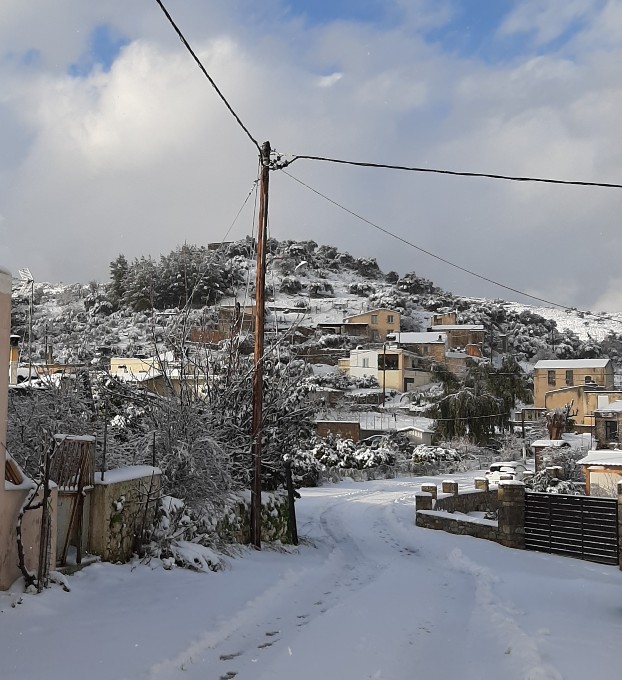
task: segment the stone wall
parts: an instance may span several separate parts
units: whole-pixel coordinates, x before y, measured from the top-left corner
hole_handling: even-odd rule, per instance
[[[231,496],[223,515],[216,525],[217,532],[222,541],[245,544],[251,542],[250,518],[251,498],[250,491],[237,495]],[[291,539],[288,526],[289,516],[289,506],[287,494],[283,492],[275,493],[262,492],[261,497],[262,516],[261,537],[262,541],[287,543],[291,543]]]
[[[473,490],[459,492],[457,482],[443,482],[440,494],[431,487],[436,485],[424,485],[421,492],[416,494],[416,526],[445,531],[454,534],[468,535],[493,541],[509,547],[524,548],[524,486],[522,482],[511,480],[501,482],[497,488],[489,489],[487,480],[477,479],[476,484],[480,487]],[[470,512],[485,512],[497,510],[498,520],[493,520],[466,516]]]
[[[91,553],[101,556],[104,561],[122,562],[128,561],[140,544],[143,532],[151,526],[160,494],[160,469],[148,466],[132,466],[104,472],[104,480],[100,473],[96,475],[95,484],[91,497],[90,517],[91,531],[89,548]]]

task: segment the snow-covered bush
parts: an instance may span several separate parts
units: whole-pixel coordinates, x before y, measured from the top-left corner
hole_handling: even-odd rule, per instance
[[[560,479],[551,474],[546,470],[542,470],[526,480],[525,485],[527,489],[540,492],[576,495],[585,495],[585,489],[583,483],[567,479]]]

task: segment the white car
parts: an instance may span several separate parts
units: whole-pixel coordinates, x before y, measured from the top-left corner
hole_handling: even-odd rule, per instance
[[[491,464],[489,469],[486,473],[486,477],[490,483],[498,484],[503,479],[513,479],[522,481],[525,477],[530,475],[531,473],[524,461],[519,460],[517,461],[510,461],[496,462]]]

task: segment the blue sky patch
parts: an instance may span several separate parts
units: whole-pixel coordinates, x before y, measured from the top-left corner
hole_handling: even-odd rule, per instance
[[[69,66],[68,71],[69,75],[76,77],[86,77],[98,65],[103,71],[107,72],[123,47],[129,43],[129,39],[122,35],[117,30],[106,24],[102,24],[95,27],[91,32],[88,42],[88,48],[80,57],[77,61]]]

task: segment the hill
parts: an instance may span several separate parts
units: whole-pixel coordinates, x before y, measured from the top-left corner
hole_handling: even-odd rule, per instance
[[[402,312],[402,331],[425,330],[430,313],[456,308],[461,323],[484,323],[496,349],[506,337],[508,351],[523,362],[546,358],[610,357],[618,364],[622,356],[622,314],[536,307],[512,302],[465,297],[442,290],[431,281],[410,272],[400,276],[395,272],[381,272],[374,258],[354,258],[348,253],[310,241],[299,242],[268,240],[267,277],[267,325],[272,328],[310,329],[374,307],[390,307]],[[183,245],[157,261],[144,257],[129,263],[123,255],[112,262],[110,282],[66,285],[36,282],[33,303],[33,361],[41,361],[47,356],[60,363],[96,361],[102,353],[123,355],[152,354],[155,346],[164,347],[193,325],[208,327],[215,322],[217,305],[252,304],[255,276],[254,241],[249,239],[212,247]],[[15,288],[12,330],[27,343],[29,300]],[[349,347],[345,338],[324,338],[321,346]],[[305,342],[312,351],[318,339],[310,338]]]

